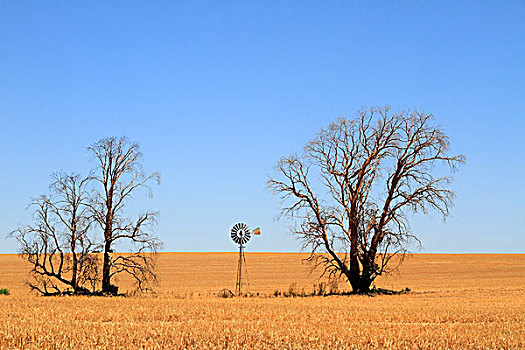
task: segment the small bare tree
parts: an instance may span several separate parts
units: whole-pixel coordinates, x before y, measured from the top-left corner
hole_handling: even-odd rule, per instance
[[[75,294],[85,294],[90,293],[94,290],[98,274],[98,260],[94,250],[96,245],[90,234],[92,220],[89,214],[87,187],[91,177],[83,178],[76,174],[57,173],[53,175],[54,181],[50,187],[51,191],[50,197],[43,195],[32,202],[29,206],[35,208],[34,217],[35,221],[34,225],[21,226],[10,234],[20,242],[20,255],[31,264],[31,272],[32,278],[29,282],[30,287],[44,295],[57,294],[68,292]]]
[[[100,226],[103,232],[103,246],[102,293],[111,294],[116,294],[118,289],[111,281],[113,277],[121,273],[126,273],[133,277],[139,290],[143,290],[149,281],[155,281],[157,277],[154,271],[155,254],[161,243],[150,230],[156,222],[158,213],[148,211],[141,214],[133,221],[124,216],[124,210],[126,205],[136,191],[142,188],[148,190],[151,197],[151,192],[148,184],[152,181],[160,183],[160,175],[157,171],[148,175],[144,172],[141,161],[142,155],[138,143],[131,143],[124,137],[119,138],[111,137],[102,139],[88,148],[96,158],[97,164],[95,179],[99,184],[96,189],[91,206],[93,217]],[[134,248],[130,254],[119,254],[112,258],[114,247],[119,241],[126,241],[132,244]]]
[[[449,155],[449,139],[440,128],[432,125],[432,115],[419,112],[404,112],[392,114],[389,107],[362,109],[354,120],[340,119],[319,132],[313,140],[306,145],[302,156],[291,156],[282,158],[276,167],[277,176],[269,179],[268,186],[282,201],[281,215],[299,220],[292,232],[303,242],[303,249],[311,251],[309,260],[324,267],[324,272],[336,277],[345,276],[355,293],[367,293],[376,277],[388,271],[389,262],[396,256],[403,256],[411,242],[418,241],[409,229],[409,219],[412,214],[419,212],[426,214],[431,210],[441,213],[444,219],[448,214],[455,194],[448,188],[451,179],[450,172],[455,170],[466,158],[462,155]]]

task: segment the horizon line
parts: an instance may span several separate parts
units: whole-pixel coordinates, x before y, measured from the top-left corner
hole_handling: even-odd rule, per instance
[[[496,255],[502,255],[506,254],[521,255],[525,254],[525,251],[521,252],[484,251],[482,252],[476,251],[478,252],[467,251],[457,252],[435,251],[428,252],[410,252],[406,254],[413,255],[437,254],[444,255],[467,255],[465,254],[474,255],[478,254],[481,255],[485,255],[489,254]],[[156,253],[160,254],[181,253],[195,254],[226,253],[238,253],[238,251],[231,250],[233,251],[161,251]],[[309,254],[309,252],[293,251],[244,251],[248,254],[250,253],[254,253],[285,254]],[[18,255],[21,253],[15,252],[1,252],[0,255]],[[112,254],[128,254],[132,252],[122,252],[115,252]],[[101,251],[97,254],[103,254]]]

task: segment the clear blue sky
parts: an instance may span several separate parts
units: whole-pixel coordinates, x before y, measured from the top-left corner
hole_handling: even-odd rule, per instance
[[[525,1],[409,1],[254,2],[248,1],[187,2],[101,1],[78,2],[0,1],[0,252],[16,252],[16,243],[3,235],[31,218],[25,208],[31,198],[46,192],[51,173],[60,169],[86,172],[93,165],[85,148],[103,136],[126,135],[142,145],[146,169],[162,172],[162,184],[154,189],[154,199],[141,201],[140,207],[160,209],[162,217],[157,231],[167,251],[229,251],[237,249],[227,236],[231,225],[240,220],[262,229],[262,235],[249,242],[248,251],[298,251],[299,243],[287,234],[287,222],[274,223],[278,202],[265,190],[265,179],[281,156],[299,151],[318,129],[340,116],[350,116],[362,106],[390,104],[394,110],[416,107],[433,114],[453,140],[453,150],[467,155],[467,163],[457,175],[454,184],[458,200],[446,225],[438,218],[415,217],[412,227],[421,238],[426,252],[525,252],[524,206],[525,169],[523,140],[525,133]]]

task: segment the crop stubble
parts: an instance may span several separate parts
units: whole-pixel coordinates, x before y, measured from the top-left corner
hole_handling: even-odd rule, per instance
[[[379,280],[376,286],[392,289],[410,288],[414,291],[406,295],[384,296],[338,296],[295,298],[270,297],[275,289],[286,291],[292,282],[298,291],[311,292],[316,274],[308,275],[308,268],[301,264],[301,254],[247,254],[251,292],[259,293],[260,297],[224,299],[215,296],[220,289],[234,287],[236,255],[227,253],[164,253],[159,256],[159,272],[161,279],[157,296],[121,298],[77,297],[39,297],[29,293],[23,283],[28,268],[15,255],[0,255],[0,288],[10,288],[11,296],[0,296],[0,348],[55,349],[90,348],[94,349],[165,348],[385,348],[401,349],[422,348],[520,349],[525,347],[525,255],[415,255],[404,263],[399,274]]]

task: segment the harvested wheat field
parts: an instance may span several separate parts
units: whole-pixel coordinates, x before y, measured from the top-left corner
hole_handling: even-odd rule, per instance
[[[301,262],[301,254],[277,254],[247,253],[247,261],[252,297],[222,299],[216,295],[223,288],[234,289],[236,258],[235,253],[166,253],[159,256],[159,272],[161,279],[157,295],[140,297],[40,297],[29,293],[23,282],[27,275],[27,266],[15,255],[0,255],[0,288],[8,288],[12,295],[0,297],[0,349],[85,349],[255,348],[402,349],[525,349],[525,255],[414,255],[406,261],[397,275],[377,281],[376,286],[391,289],[411,288],[411,293],[401,295],[357,296],[273,297],[275,290],[310,293],[317,280]]]

